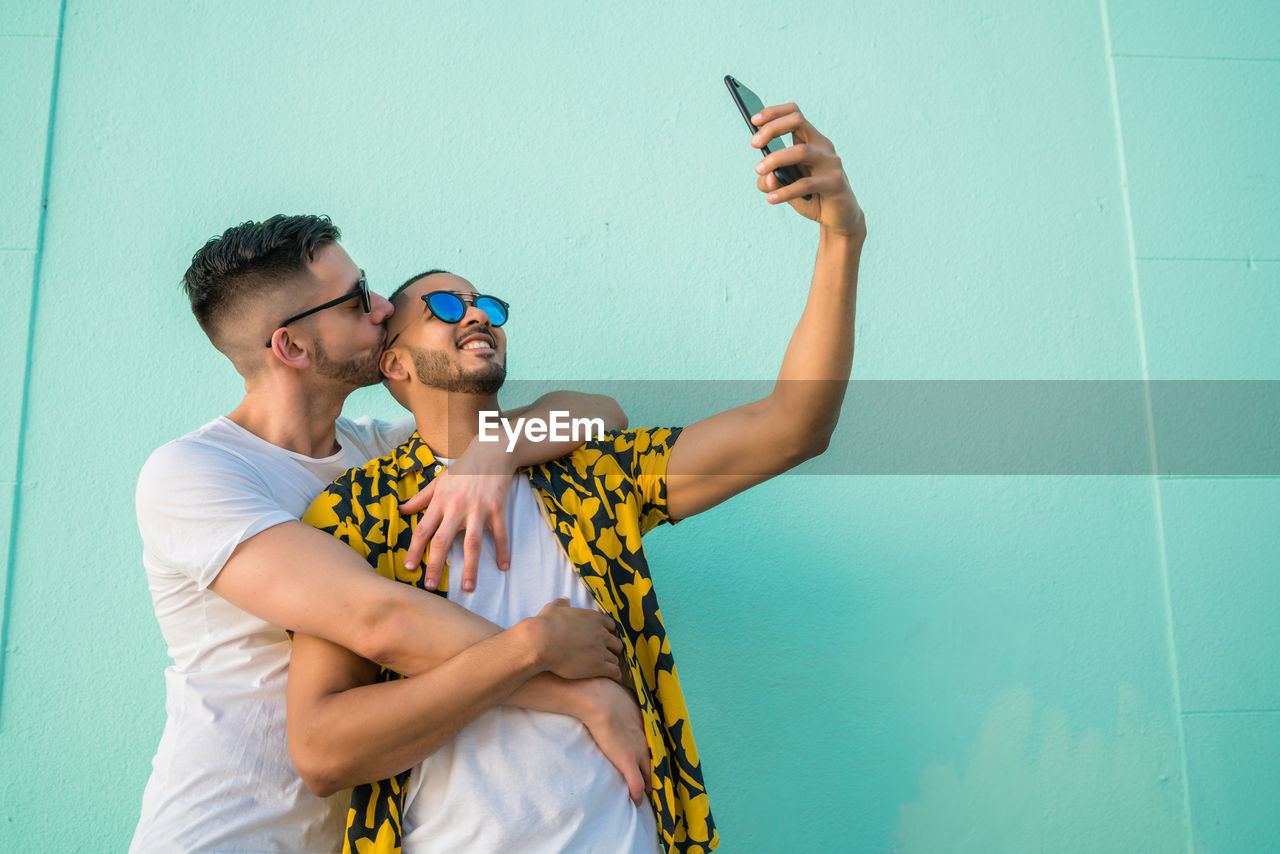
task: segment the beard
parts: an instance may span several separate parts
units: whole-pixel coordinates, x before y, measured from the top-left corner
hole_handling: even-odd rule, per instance
[[[380,367],[381,350],[377,349],[367,354],[354,356],[344,361],[333,360],[320,342],[316,339],[314,359],[317,372],[322,376],[357,387],[369,386],[380,382],[382,378]]]
[[[505,380],[505,364],[496,360],[488,361],[482,366],[470,371],[465,371],[443,353],[407,347],[412,358],[418,381],[426,386],[448,392],[477,395],[495,395]]]

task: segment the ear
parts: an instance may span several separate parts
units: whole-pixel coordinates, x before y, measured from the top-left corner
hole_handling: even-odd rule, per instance
[[[271,351],[276,358],[286,365],[298,369],[304,369],[310,367],[311,361],[309,352],[305,345],[305,339],[296,338],[287,328],[281,327],[274,331],[271,340]]]
[[[396,381],[404,381],[410,377],[404,354],[395,348],[384,350],[380,359],[380,369],[385,378]]]

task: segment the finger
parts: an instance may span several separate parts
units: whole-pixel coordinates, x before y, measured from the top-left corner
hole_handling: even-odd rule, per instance
[[[440,526],[435,532],[431,539],[425,574],[427,589],[434,590],[438,586],[443,570],[443,566],[449,550],[461,526],[461,522],[447,518],[442,520]]]
[[[436,486],[440,481],[439,477],[430,483],[422,490],[399,506],[401,514],[410,514],[418,511],[428,506],[435,491]]]
[[[639,764],[644,782],[644,790],[647,794],[652,791],[652,770],[651,761],[646,742],[644,751]]]
[[[443,515],[443,509],[433,506],[428,508],[415,527],[405,559],[406,568],[412,570],[418,566],[426,549],[427,544],[439,525]]]
[[[828,168],[838,161],[837,157],[817,147],[802,143],[798,143],[763,157],[756,167],[761,174],[788,165],[802,165],[815,172]]]
[[[463,590],[469,592],[474,591],[478,570],[478,562],[482,547],[482,538],[483,528],[477,527],[467,527],[463,542],[464,550],[464,557]]]
[[[605,633],[605,644],[607,649],[615,656],[621,654],[623,648],[621,640],[614,633]]]
[[[831,182],[826,175],[810,175],[769,193],[766,198],[770,204],[780,204],[799,199],[806,195],[822,195],[831,191]]]
[[[776,175],[772,171],[768,171],[757,177],[757,186],[760,191],[764,192],[768,192],[776,189],[782,185]]]
[[[767,106],[754,116],[752,118],[752,122],[758,127],[763,125],[781,116],[791,113],[799,113],[800,111],[797,105],[793,102],[789,102],[784,104]]]
[[[761,124],[751,139],[751,145],[758,147],[774,140],[781,142],[780,137],[788,133],[800,133],[803,137],[806,131],[813,129],[799,111],[787,114]]]
[[[503,513],[498,513],[490,517],[491,523],[490,527],[494,541],[497,564],[500,570],[508,570],[510,566],[510,559],[508,539],[508,534]]]
[[[645,786],[644,779],[638,768],[629,765],[623,773],[632,802],[639,806],[643,798],[645,791]]]
[[[567,598],[561,597],[546,603],[540,610],[539,615],[546,615],[550,609],[567,606],[568,602]]]

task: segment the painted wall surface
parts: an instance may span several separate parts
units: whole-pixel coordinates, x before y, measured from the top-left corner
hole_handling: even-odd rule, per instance
[[[636,399],[686,380],[767,381],[774,377],[809,279],[817,232],[792,212],[768,207],[754,188],[754,155],[720,80],[730,72],[772,101],[793,99],[836,145],[871,225],[860,282],[855,380],[1280,380],[1280,148],[1280,6],[1263,0],[1202,4],[1127,0],[641,4],[372,3],[6,1],[0,8],[0,274],[8,310],[0,314],[0,546],[5,546],[3,692],[0,696],[0,850],[122,851],[128,842],[163,719],[164,648],[151,611],[132,508],[136,472],[151,450],[236,405],[239,379],[199,333],[178,286],[194,249],[228,225],[281,212],[328,212],[344,231],[343,244],[383,294],[420,268],[445,266],[513,302],[511,378],[569,388],[606,380],[639,424],[712,414],[684,396],[667,408]],[[1264,851],[1280,836],[1280,639],[1275,630],[1280,479],[1161,474],[1159,442],[1146,475],[984,472],[965,476],[814,470],[780,478],[650,539],[650,553],[726,852]],[[349,414],[396,415],[396,405],[377,387],[352,396]],[[841,429],[868,416],[851,393]]]

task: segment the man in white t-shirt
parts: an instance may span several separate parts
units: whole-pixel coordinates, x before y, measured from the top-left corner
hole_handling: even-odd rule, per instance
[[[851,369],[857,273],[867,225],[832,145],[789,103],[759,113],[757,147],[790,131],[796,143],[761,160],[757,188],[821,225],[810,292],[770,394],[682,428],[607,432],[565,458],[522,469],[506,501],[512,542],[529,571],[507,577],[499,573],[500,551],[486,552],[475,589],[438,575],[447,554],[455,565],[459,555],[433,542],[423,573],[402,571],[399,557],[408,547],[408,525],[389,512],[397,495],[433,484],[448,461],[476,440],[482,418],[495,411],[505,372],[507,304],[440,269],[417,276],[392,295],[398,309],[380,366],[393,396],[413,414],[418,431],[391,454],[346,473],[312,502],[303,519],[348,544],[380,573],[413,587],[448,586],[448,596],[504,626],[530,616],[544,596],[566,596],[575,604],[595,604],[618,621],[651,755],[650,801],[637,805],[639,790],[605,764],[573,722],[531,710],[492,707],[499,692],[481,696],[467,689],[474,672],[454,662],[405,680],[331,641],[296,635],[289,688],[289,746],[299,770],[313,791],[327,792],[354,785],[346,832],[348,850],[371,854],[394,851],[469,854],[592,852],[651,854],[659,844],[682,854],[702,854],[718,845],[691,727],[640,538],[659,524],[699,513],[824,451],[837,421]],[[803,178],[783,188],[771,170],[798,165]]]
[[[152,767],[131,852],[328,852],[339,847],[346,799],[316,797],[302,785],[287,755],[284,696],[290,647],[285,628],[328,638],[405,673],[420,674],[445,661],[477,662],[477,691],[501,683],[506,703],[575,715],[610,753],[609,761],[634,768],[634,746],[644,741],[634,721],[634,701],[610,679],[619,675],[612,621],[593,610],[551,605],[505,631],[448,601],[381,578],[346,547],[297,520],[309,503],[336,475],[392,449],[410,434],[413,424],[339,417],[350,391],[377,381],[391,304],[369,291],[363,275],[337,242],[339,231],[325,217],[281,216],[233,227],[198,251],[184,279],[200,327],[244,378],[246,393],[236,410],[156,450],[144,465],[137,486],[137,508],[149,588],[173,665],[166,670],[166,723]],[[508,564],[502,509],[511,474],[530,451],[540,460],[570,449],[526,446],[501,460],[485,447],[463,452],[457,470],[473,476],[446,478],[430,497],[433,525],[418,532],[443,545],[465,527],[464,587],[473,588],[480,533],[490,527],[501,544],[500,562]],[[583,396],[551,397],[538,411],[569,405],[614,421],[624,420],[611,400]],[[428,499],[419,495],[405,505],[420,510]]]

